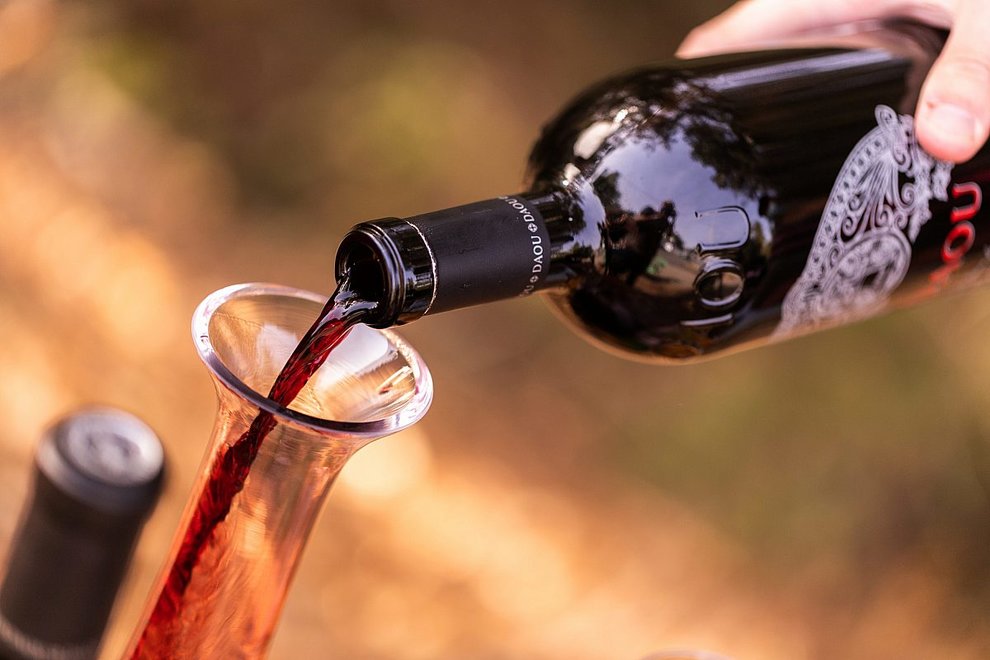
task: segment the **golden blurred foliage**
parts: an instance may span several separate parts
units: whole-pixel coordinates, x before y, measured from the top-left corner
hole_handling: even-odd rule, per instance
[[[981,658],[990,655],[988,560],[990,435],[985,403],[990,297],[984,290],[839,331],[692,367],[664,368],[621,362],[573,338],[537,301],[507,303],[437,317],[404,330],[432,367],[437,388],[435,408],[420,426],[362,450],[346,467],[307,551],[273,646],[272,658],[642,658],[664,647],[709,649],[740,658]],[[0,473],[10,485],[0,504],[0,539],[10,539],[25,492],[32,449],[46,423],[83,403],[123,406],[147,420],[165,439],[172,474],[165,497],[146,530],[104,652],[114,658],[126,643],[169,544],[211,428],[214,395],[187,336],[188,318],[203,295],[230,282],[267,280],[328,292],[334,247],[349,225],[364,218],[406,215],[514,191],[537,129],[569,95],[609,72],[668,56],[690,27],[728,5],[728,1],[399,3],[213,2],[56,3],[45,0],[10,0],[0,5],[0,374]]]

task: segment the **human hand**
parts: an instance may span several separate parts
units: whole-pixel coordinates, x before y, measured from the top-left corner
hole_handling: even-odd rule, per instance
[[[971,159],[987,140],[990,127],[990,0],[742,0],[727,11],[692,31],[680,46],[677,56],[694,57],[732,50],[758,42],[851,22],[889,17],[907,17],[937,27],[950,30],[948,42],[924,83],[916,112],[916,132],[922,147],[937,158],[954,162],[962,162]]]

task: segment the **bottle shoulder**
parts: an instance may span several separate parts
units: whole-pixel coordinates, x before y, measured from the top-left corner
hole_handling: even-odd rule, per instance
[[[528,177],[535,184],[561,180],[567,165],[579,167],[623,132],[649,119],[660,134],[664,124],[697,121],[704,117],[717,122],[733,119],[745,125],[754,109],[776,122],[793,117],[775,112],[773,107],[849,95],[860,90],[880,87],[889,100],[890,84],[898,84],[900,94],[893,107],[900,112],[913,112],[922,80],[943,46],[946,33],[908,21],[893,20],[877,22],[865,22],[758,45],[752,50],[720,54],[691,60],[671,59],[616,74],[582,91],[546,124],[530,155]]]
[[[728,130],[744,131],[750,127],[758,140],[762,124],[752,116],[754,109],[778,122],[795,119],[775,112],[773,106],[788,105],[842,95],[867,87],[888,87],[892,80],[902,84],[895,109],[906,113],[913,110],[920,80],[911,80],[926,72],[936,54],[931,43],[921,43],[921,38],[892,43],[889,32],[878,32],[868,41],[833,38],[837,45],[793,47],[724,54],[692,60],[669,60],[615,75],[588,88],[563,108],[543,129],[529,158],[528,179],[534,185],[568,180],[575,170],[583,171],[614,144],[645,129],[661,139],[679,129],[709,141]]]

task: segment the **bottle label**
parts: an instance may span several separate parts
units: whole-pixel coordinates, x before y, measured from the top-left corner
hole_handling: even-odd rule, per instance
[[[921,229],[931,218],[930,202],[934,199],[946,201],[952,165],[934,158],[921,149],[915,137],[913,117],[897,114],[892,108],[881,105],[876,108],[877,127],[859,141],[845,162],[832,189],[803,272],[786,295],[781,308],[781,320],[774,333],[775,338],[864,318],[880,311],[894,290],[901,284],[910,266],[913,246]]]
[[[528,269],[525,284],[518,295],[523,296],[529,295],[535,291],[545,279],[549,269],[549,237],[543,219],[537,211],[525,202],[515,197],[502,196],[498,198],[509,206],[514,213],[514,222],[529,241],[525,251]]]
[[[430,314],[453,309],[530,294],[544,285],[550,266],[550,243],[548,229],[535,204],[520,195],[487,200],[406,219],[420,234],[429,247],[436,269],[434,299],[429,309]]]

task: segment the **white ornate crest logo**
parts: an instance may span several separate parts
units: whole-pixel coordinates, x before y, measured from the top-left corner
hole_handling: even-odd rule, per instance
[[[929,155],[918,146],[914,133],[913,118],[881,105],[876,108],[877,127],[861,139],[843,165],[829,197],[804,270],[785,297],[781,310],[781,320],[774,334],[780,336],[874,315],[903,279],[910,264],[913,244],[921,228],[931,217],[929,204],[932,199],[946,200],[952,166]]]

